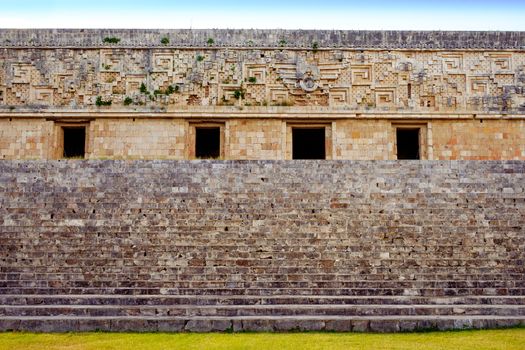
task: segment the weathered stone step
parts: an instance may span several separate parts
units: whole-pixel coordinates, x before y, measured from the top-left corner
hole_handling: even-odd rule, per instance
[[[40,295],[29,294],[25,295],[0,295],[0,304],[9,305],[162,305],[269,305],[281,305],[285,304],[306,305],[353,305],[360,304],[367,305],[371,304],[382,305],[457,305],[461,304],[476,305],[525,305],[525,296],[481,296],[447,297],[394,296],[338,296],[300,295],[294,296],[286,295],[264,296],[240,295],[225,296],[203,295],[102,295],[98,294],[80,295]]]
[[[253,280],[257,278],[264,280],[287,279],[295,281],[303,280],[361,282],[402,282],[406,281],[426,283],[440,282],[449,283],[459,282],[464,283],[474,282],[483,283],[491,282],[495,283],[511,281],[525,281],[523,274],[519,273],[490,273],[486,272],[482,274],[450,273],[432,273],[410,272],[400,273],[396,276],[390,276],[386,281],[384,277],[388,274],[382,273],[380,268],[373,273],[369,273],[365,276],[359,273],[346,273],[342,267],[337,269],[341,272],[335,273],[331,272],[321,273],[316,268],[310,267],[306,268],[290,267],[280,266],[282,267],[267,268],[262,271],[249,268],[237,268],[243,275],[243,280]],[[36,268],[29,272],[25,271],[23,267],[12,266],[7,269],[5,265],[0,267],[0,281],[16,281],[55,280],[61,277],[68,281],[73,281],[84,276],[73,268],[63,267],[64,271],[57,273],[47,271],[47,267]],[[185,280],[189,281],[199,278],[203,280],[229,280],[232,275],[228,273],[229,267],[196,267],[186,266],[171,269],[170,272],[151,272],[169,281],[176,277],[181,281]],[[112,276],[126,275],[116,268],[107,268],[99,272],[100,280],[112,280]],[[145,279],[141,276],[135,276],[139,282]]]
[[[113,294],[136,295],[154,295],[158,294],[185,295],[218,295],[222,296],[245,295],[261,296],[282,295],[315,295],[338,296],[346,295],[351,296],[420,296],[433,297],[478,295],[493,296],[501,295],[518,296],[525,295],[525,288],[426,288],[422,289],[408,288],[354,288],[350,289],[334,288],[251,288],[232,287],[226,288],[221,287],[211,288],[204,287],[200,288],[128,288],[124,287],[120,288],[93,288],[89,287],[67,288],[45,288],[36,286],[24,288],[19,287],[7,288],[0,288],[0,295],[5,294],[99,294],[111,295]]]
[[[411,280],[397,281],[398,280],[391,281],[359,280],[355,281],[341,280],[325,280],[313,278],[309,279],[305,276],[298,280],[291,281],[284,279],[280,281],[279,276],[275,276],[270,280],[263,280],[262,277],[253,277],[254,280],[243,278],[243,281],[234,281],[226,279],[206,279],[204,277],[196,278],[191,280],[153,281],[147,281],[139,279],[129,283],[128,287],[134,286],[138,287],[163,288],[166,286],[169,288],[196,288],[201,286],[209,288],[215,286],[221,288],[232,286],[230,288],[249,288],[253,289],[276,288],[339,288],[352,289],[367,288],[390,289],[408,288],[417,289],[453,288],[457,289],[470,288],[525,288],[525,280],[481,281],[435,281],[431,280],[415,281]],[[0,281],[0,288],[22,288],[39,286],[43,287],[55,283],[61,283],[42,279],[27,279],[23,280],[12,280]],[[116,288],[120,285],[113,280],[98,280],[92,285],[95,287],[101,287]],[[84,280],[71,280],[68,284],[73,287],[87,284]]]
[[[337,316],[397,316],[420,315],[481,315],[504,316],[525,316],[525,305],[373,305],[305,305],[290,304],[286,305],[175,305],[167,306],[152,305],[142,306],[106,305],[26,305],[22,306],[0,305],[0,316],[105,316],[109,317],[118,316],[180,316],[184,317],[203,316],[222,316],[226,317],[249,316]]]
[[[194,332],[227,331],[291,331],[295,330],[312,331],[363,331],[386,332],[409,331],[420,329],[437,329],[441,330],[458,329],[507,327],[525,325],[525,317],[521,316],[354,316],[350,317],[334,316],[273,316],[215,317],[211,316],[203,317],[82,317],[61,316],[53,317],[48,316],[34,317],[5,317],[0,317],[0,331],[66,332],[73,331],[164,331],[179,332],[183,331]]]

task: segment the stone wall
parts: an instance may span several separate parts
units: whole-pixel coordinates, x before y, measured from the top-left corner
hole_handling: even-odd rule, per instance
[[[203,121],[223,125],[223,159],[236,160],[273,160],[292,159],[290,126],[303,126],[320,125],[326,128],[327,138],[327,158],[339,160],[396,160],[396,139],[395,128],[399,126],[421,127],[422,131],[421,154],[423,159],[432,160],[525,160],[525,120],[516,119],[474,119],[470,118],[437,120],[419,119],[408,120],[400,119],[362,119],[355,118],[331,120],[323,119],[241,118],[185,118],[112,118],[82,119],[87,131],[86,159],[194,159],[194,127]],[[73,125],[67,119],[52,121],[41,118],[25,119],[0,119],[0,159],[57,159],[62,157],[60,142],[61,125]]]
[[[170,112],[186,107],[236,106],[240,107],[267,106],[328,107],[332,110],[358,111],[364,113],[383,111],[433,113],[450,113],[465,112],[519,114],[525,113],[525,40],[522,32],[342,32],[312,31],[136,31],[0,30],[0,111],[6,113],[49,110],[140,111]]]
[[[275,294],[440,296],[473,295],[525,295],[525,196],[525,164],[521,162],[424,162],[262,161],[258,162],[178,161],[50,161],[40,162],[2,161],[0,167],[0,294],[226,294],[271,295]]]
[[[221,158],[241,160],[279,160],[292,158],[290,125],[321,125],[326,128],[326,159],[387,160],[396,158],[395,126],[412,125],[421,129],[421,158],[432,160],[525,160],[525,41],[523,32],[450,32],[218,30],[0,30],[0,159],[57,159],[63,156],[63,126],[84,125],[87,131],[86,159],[195,159],[195,124],[212,123],[221,127]]]
[[[0,158],[5,159],[45,159],[52,158],[51,151],[53,144],[53,122],[44,119],[32,120],[13,118],[15,119],[4,119],[0,118]]]
[[[432,123],[433,135],[433,147],[435,159],[463,159],[467,160],[508,159],[525,159],[525,140],[522,135],[525,130],[525,121],[517,121],[514,123],[508,123],[504,120],[481,120],[472,122],[460,121],[449,123],[442,121],[437,121]]]
[[[226,132],[228,136],[227,141],[227,145],[226,158],[230,159],[249,160],[257,159],[272,160],[285,159],[283,149],[285,141],[286,135],[283,131],[283,122],[280,120],[263,119],[249,120],[240,120],[236,119],[226,122],[227,127]]]
[[[187,129],[185,121],[181,120],[163,119],[146,120],[144,119],[100,119],[90,123],[89,134],[90,154],[90,158],[135,159],[164,159],[168,158],[173,159],[186,159],[186,141]]]
[[[467,49],[512,50],[524,50],[525,32],[452,31],[374,31],[330,30],[292,30],[272,29],[268,30],[252,29],[179,29],[172,30],[151,29],[2,29],[0,45],[4,47],[30,47],[41,46],[54,48],[59,47],[100,47],[112,45],[103,39],[108,38],[119,38],[118,44],[131,47],[205,47],[212,46],[290,48],[311,47],[313,42],[317,42],[320,48],[327,47],[348,47],[358,49],[369,48],[386,49]],[[168,42],[161,43],[162,38],[169,38]],[[209,44],[209,39],[213,39],[213,43]]]

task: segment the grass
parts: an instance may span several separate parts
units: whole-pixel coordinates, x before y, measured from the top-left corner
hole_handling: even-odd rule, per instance
[[[331,333],[286,333],[280,334],[258,333],[220,334],[214,333],[200,334],[176,333],[172,334],[162,333],[76,333],[54,334],[12,333],[0,333],[0,350],[40,350],[44,349],[61,350],[125,350],[129,349],[152,350],[174,349],[179,350],[251,350],[277,349],[282,350],[296,349],[305,350],[318,350],[322,349],[337,350],[370,349],[379,350],[383,349],[404,350],[410,349],[425,350],[443,350],[447,349],[460,350],[513,350],[525,349],[525,328],[473,331],[385,334]]]

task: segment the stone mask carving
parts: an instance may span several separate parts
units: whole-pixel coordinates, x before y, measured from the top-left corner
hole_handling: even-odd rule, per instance
[[[299,86],[306,92],[312,92],[316,90],[319,86],[320,71],[318,67],[314,65],[309,65],[304,62],[298,62],[297,67],[297,78],[299,82]]]

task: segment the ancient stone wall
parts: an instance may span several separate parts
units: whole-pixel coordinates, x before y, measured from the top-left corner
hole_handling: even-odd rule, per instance
[[[45,31],[1,30],[0,36],[0,105],[5,109],[27,107],[46,109],[105,109],[170,111],[182,106],[326,106],[355,111],[490,112],[523,113],[525,109],[525,42],[523,33],[385,32],[351,32],[251,31],[230,33],[226,31],[174,31],[170,32],[144,31]],[[320,38],[307,41],[310,36]]]
[[[326,129],[326,159],[375,160],[397,159],[395,127],[415,127],[421,130],[421,158],[426,159],[467,160],[482,159],[525,160],[525,40],[523,32],[414,32],[233,30],[0,30],[0,159],[57,159],[63,156],[63,126],[86,126],[85,157],[93,159],[195,159],[195,124],[213,123],[221,128],[221,158],[244,160],[279,160],[292,158],[291,127],[318,125]]]
[[[421,148],[423,159],[432,160],[525,160],[525,121],[504,119],[463,119],[425,120],[371,119],[301,120],[274,118],[232,118],[219,120],[219,125],[224,125],[224,150],[223,159],[246,160],[279,160],[292,158],[290,126],[322,125],[327,131],[327,158],[339,160],[396,160],[395,146],[396,142],[395,128],[399,126],[421,127],[423,137]],[[86,159],[195,159],[192,128],[199,119],[151,118],[99,118],[85,123],[87,130]],[[57,152],[61,126],[67,119],[57,122],[38,119],[0,119],[0,159],[60,159],[63,155]],[[218,119],[207,119],[214,122]]]
[[[523,295],[525,291],[524,249],[525,243],[525,170],[523,162],[346,162],[330,161],[262,162],[162,161],[142,162],[82,161],[3,162],[0,167],[0,294],[56,293],[85,294],[249,294],[408,295],[431,296],[475,295]]]

